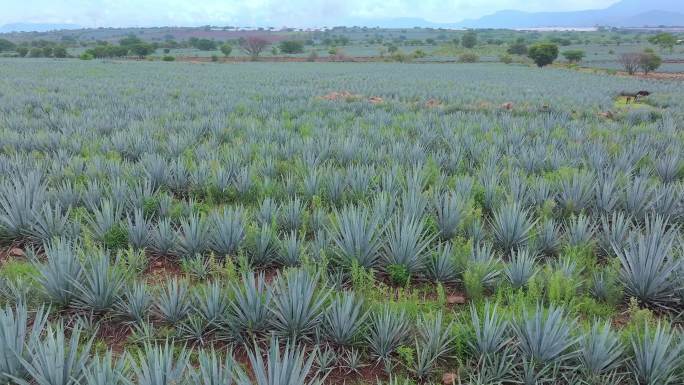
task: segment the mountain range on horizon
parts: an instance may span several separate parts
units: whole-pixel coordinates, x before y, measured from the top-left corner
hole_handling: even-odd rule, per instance
[[[659,26],[678,27],[684,27],[684,0],[622,0],[606,8],[579,11],[561,12],[529,12],[517,10],[503,10],[475,19],[468,19],[452,23],[439,23],[431,22],[421,18],[356,18],[350,17],[337,19],[333,25],[376,27],[387,28],[409,28],[414,27],[437,28],[506,28],[515,29],[552,27],[567,28],[577,28],[601,26],[622,27],[655,27]],[[13,23],[0,26],[0,33],[19,32],[45,32],[57,30],[69,30],[85,28],[75,24],[23,23]]]

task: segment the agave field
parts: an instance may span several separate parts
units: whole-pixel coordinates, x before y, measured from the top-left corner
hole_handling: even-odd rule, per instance
[[[684,311],[684,88],[681,83],[496,64],[296,63],[211,64],[25,60],[0,60],[0,384],[41,385],[155,385],[488,384],[681,384],[684,379],[684,338],[680,329]],[[632,105],[615,100],[620,91],[648,90],[652,95]]]

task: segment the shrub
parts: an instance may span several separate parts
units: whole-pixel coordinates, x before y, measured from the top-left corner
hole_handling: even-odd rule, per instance
[[[581,50],[569,50],[562,53],[566,60],[571,63],[579,63],[585,56],[585,52]]]
[[[163,56],[162,60],[168,62],[170,62],[175,61],[175,57],[174,56],[166,55],[164,56]]]
[[[302,41],[292,40],[286,40],[280,42],[278,47],[282,53],[287,54],[296,54],[304,52],[304,44]]]
[[[557,44],[547,43],[540,43],[534,45],[529,48],[528,53],[528,57],[532,59],[535,63],[540,68],[553,63],[557,59],[559,51]]]
[[[513,58],[509,55],[508,54],[504,54],[499,56],[499,61],[505,64],[510,64],[513,62]]]
[[[479,61],[479,57],[477,54],[473,53],[464,53],[459,56],[458,61],[462,63],[475,63]]]

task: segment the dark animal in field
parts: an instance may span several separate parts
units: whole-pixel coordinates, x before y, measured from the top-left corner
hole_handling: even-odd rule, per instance
[[[626,104],[628,104],[631,102],[637,102],[640,98],[648,96],[652,94],[648,91],[643,90],[636,92],[628,92],[624,91],[619,94],[620,97],[625,97],[626,99]]]

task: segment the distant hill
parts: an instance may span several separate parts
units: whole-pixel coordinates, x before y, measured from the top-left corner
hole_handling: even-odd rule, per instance
[[[465,20],[457,24],[462,27],[473,28],[524,28],[547,27],[590,27],[599,25],[604,26],[627,27],[661,26],[684,26],[684,0],[623,0],[605,9],[565,12],[528,12],[513,10],[505,10],[477,19]]]
[[[0,26],[0,33],[23,32],[45,32],[57,30],[65,30],[80,29],[81,27],[75,24],[54,24],[32,23],[11,23]]]

